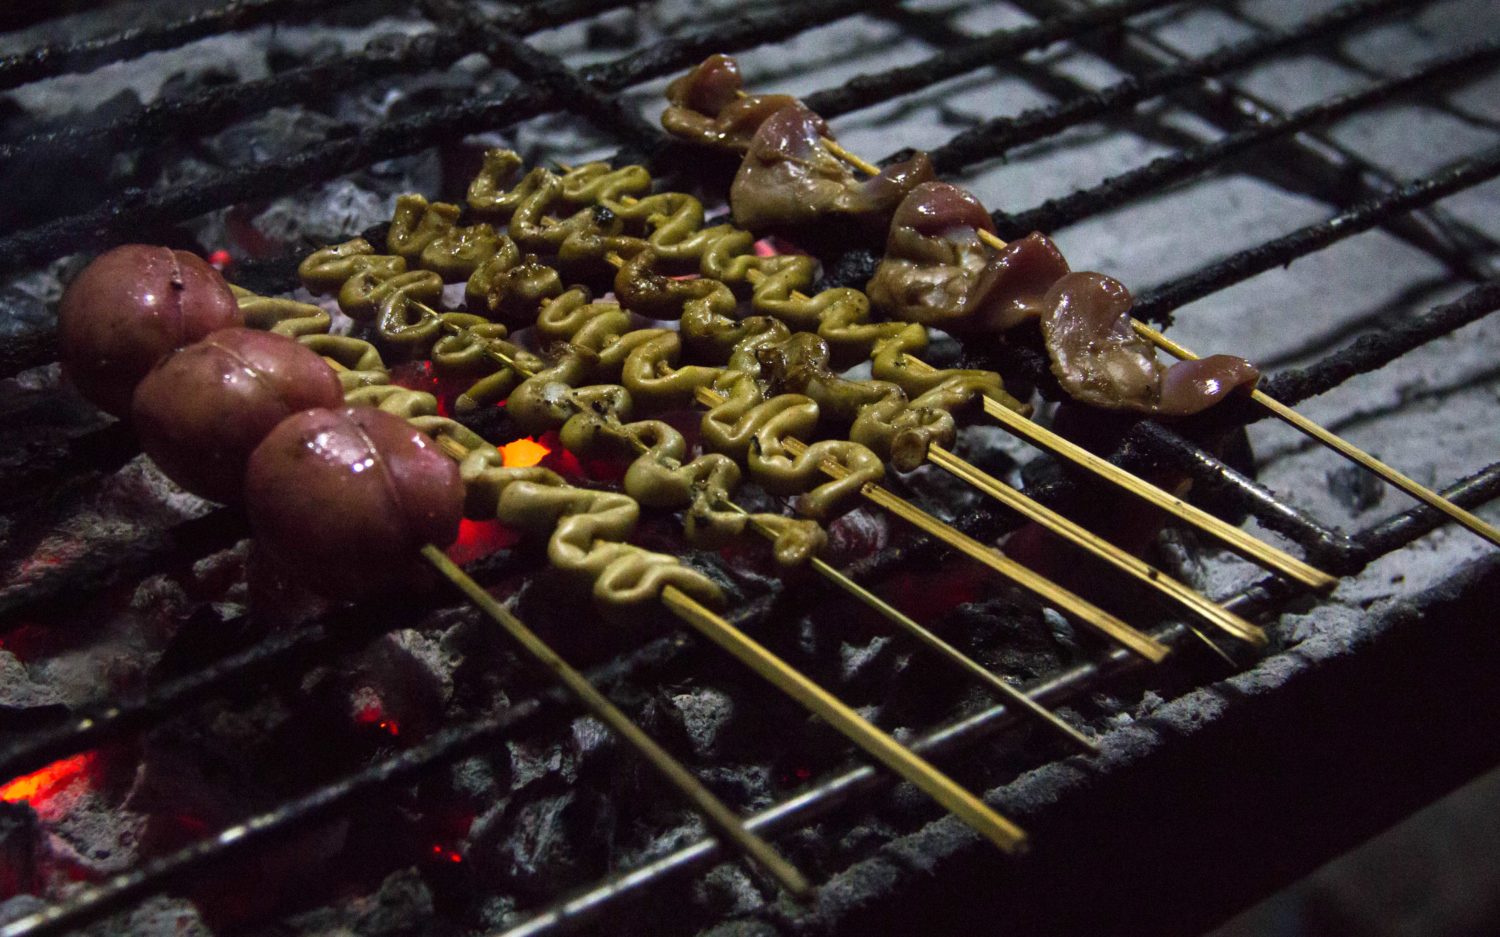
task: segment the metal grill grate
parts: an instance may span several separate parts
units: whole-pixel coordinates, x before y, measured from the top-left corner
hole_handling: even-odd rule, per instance
[[[83,214],[33,218],[0,239],[0,270],[18,272],[69,254],[128,240],[222,207],[277,196],[463,135],[506,128],[536,116],[562,112],[584,119],[628,153],[672,165],[673,153],[625,92],[687,67],[709,52],[731,52],[780,41],[857,14],[881,16],[941,38],[942,52],[804,96],[811,107],[830,117],[853,114],[1067,39],[1095,45],[1129,77],[1023,113],[986,119],[931,150],[943,173],[956,173],[1169,94],[1187,94],[1189,106],[1229,126],[1214,140],[1184,147],[1115,178],[1023,210],[995,212],[1001,233],[1054,228],[1097,216],[1270,145],[1296,145],[1344,188],[1313,187],[1337,214],[1210,263],[1141,294],[1137,315],[1166,323],[1181,307],[1371,229],[1385,226],[1451,268],[1482,272],[1490,241],[1467,253],[1439,233],[1411,228],[1406,215],[1500,175],[1500,148],[1454,154],[1439,171],[1391,184],[1368,162],[1351,174],[1336,147],[1308,144],[1297,135],[1407,95],[1428,94],[1494,68],[1500,44],[1492,39],[1286,114],[1254,108],[1226,75],[1292,52],[1321,49],[1367,24],[1434,4],[1359,0],[1196,56],[1171,59],[1135,20],[1158,10],[1197,6],[1154,0],[1123,0],[1090,8],[1049,1],[1025,4],[1040,20],[974,37],[949,22],[958,16],[836,0],[757,6],[709,25],[699,24],[613,60],[575,68],[527,40],[536,33],[596,16],[621,3],[555,0],[476,11],[469,5],[432,0],[410,4],[431,22],[431,30],[405,44],[376,46],[267,77],[161,102],[89,130],[57,128],[0,143],[0,166],[53,155],[102,160],[115,148],[139,145],[185,125],[205,133],[266,109],[300,102],[382,76],[422,72],[477,51],[525,84],[458,104],[444,104],[276,159],[170,189],[126,189]],[[450,762],[558,704],[559,696],[516,703],[503,717],[443,729],[421,744],[192,846],[146,864],[0,932],[56,933],[82,925],[339,810],[369,793]],[[392,608],[275,637],[138,699],[90,711],[0,748],[0,776],[22,775],[63,756],[148,728],[188,706],[277,668],[304,667],[381,630],[396,628],[413,609]],[[1324,567],[1349,576],[1441,526],[1437,512],[1418,506],[1349,535],[1303,510],[1163,426],[1145,423],[1131,433],[1113,459],[1130,467],[1165,459],[1212,483],[1228,504],[1299,544]],[[87,70],[231,30],[317,17],[340,5],[325,0],[244,0],[168,23],[74,44],[47,45],[0,59],[0,90]],[[1478,320],[1500,307],[1500,284],[1490,279],[1460,297],[1265,381],[1266,390],[1289,404],[1325,393]],[[703,840],[614,878],[537,915],[516,933],[552,933],[679,875],[702,870],[725,857],[716,844]],[[750,826],[765,831],[785,830],[871,794],[890,782],[884,774],[863,766],[828,779],[754,816]],[[183,529],[155,555],[114,571],[126,576],[232,542],[242,529],[231,513],[219,510]],[[999,706],[933,729],[913,744],[926,754],[964,751],[1008,725],[1011,715]],[[1050,677],[1028,689],[1043,702],[1067,701],[1138,664],[1119,652]],[[590,674],[601,685],[678,660],[692,645],[663,638]],[[1244,585],[1226,604],[1241,614],[1268,614],[1293,597],[1281,581],[1269,578]],[[1500,496],[1500,462],[1451,483],[1442,493],[1471,508]],[[13,342],[2,363],[5,376],[48,363],[56,355],[49,336],[43,331]],[[8,599],[13,617],[54,601],[77,584],[60,578]],[[955,526],[981,539],[1003,529],[1000,514],[980,509],[958,518]],[[912,558],[886,550],[861,563],[860,578],[880,579]],[[261,264],[262,289],[291,286],[292,259]],[[736,611],[736,623],[761,623],[776,605],[774,593]],[[1053,479],[1031,488],[1044,501],[1065,495],[1070,483]],[[87,445],[74,455],[90,466],[116,465]],[[43,21],[44,15],[19,8],[3,27]],[[129,447],[116,438],[106,450],[123,459]],[[1186,632],[1173,625],[1159,636],[1176,643]]]

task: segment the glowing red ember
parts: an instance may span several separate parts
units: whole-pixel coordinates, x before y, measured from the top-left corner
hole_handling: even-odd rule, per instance
[[[13,780],[0,788],[0,800],[12,803],[23,802],[32,804],[49,799],[71,785],[87,772],[95,757],[92,753],[83,753],[51,764],[33,773]]]

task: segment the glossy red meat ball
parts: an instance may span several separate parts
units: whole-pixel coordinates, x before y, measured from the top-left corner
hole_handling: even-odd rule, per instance
[[[246,465],[253,450],[279,422],[295,412],[312,408],[341,406],[343,399],[338,377],[316,353],[288,337],[238,328],[221,330],[168,355],[141,382],[135,392],[131,415],[143,449],[174,482],[197,495],[220,502],[240,501]]]
[[[308,409],[281,422],[253,452],[246,475],[245,505],[260,545],[288,572],[314,590],[332,597],[354,598],[395,591],[412,584],[418,565],[417,550],[427,542],[446,547],[456,538],[465,492],[456,464],[440,452],[435,444],[405,421],[373,408]]]
[[[129,412],[133,390],[161,357],[177,348],[198,341],[213,331],[242,324],[242,314],[226,282],[211,266],[193,254],[158,246],[124,245],[101,255],[82,271],[65,291],[59,310],[59,341],[65,374],[84,395],[102,409],[119,417]]]

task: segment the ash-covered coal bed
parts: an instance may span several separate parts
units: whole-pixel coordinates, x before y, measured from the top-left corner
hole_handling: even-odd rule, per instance
[[[261,646],[279,655],[164,719],[48,764],[0,789],[0,922],[14,921],[465,726],[524,710],[516,726],[435,769],[369,789],[340,809],[298,824],[247,860],[208,866],[85,933],[326,935],[497,934],[604,877],[675,854],[708,835],[703,822],[596,720],[581,715],[476,612],[431,594],[381,608],[333,608],[282,580],[253,548],[242,516],[179,491],[140,455],[128,433],[65,386],[49,346],[61,290],[100,245],[86,244],[0,284],[0,341],[10,346],[0,408],[0,740],[19,741],[114,701],[138,701]],[[0,97],[0,161],[9,179],[0,230],[21,231],[94,211],[136,189],[142,201],[287,160],[432,111],[525,92],[524,70],[428,13],[444,5],[371,0],[322,11],[288,2],[286,21],[231,30],[135,58],[15,87]],[[1110,679],[1074,681],[1058,712],[1100,740],[1102,755],[1073,757],[1033,729],[1007,723],[939,759],[941,768],[1000,808],[1053,830],[1071,795],[1211,726],[1228,708],[1276,689],[1406,622],[1404,609],[1495,576],[1495,552],[1457,527],[1444,527],[1389,555],[1340,553],[1352,574],[1329,600],[1298,602],[1266,619],[1273,646],[1233,677],[1189,635],[1170,666],[1125,671],[1102,641],[868,506],[833,524],[827,557],[1004,678],[1028,686],[1095,667]],[[610,625],[547,565],[543,546],[467,521],[456,548],[496,594],[579,668],[601,668],[608,695],[742,815],[763,811],[860,763],[840,736],[662,614]],[[823,891],[803,908],[735,860],[672,876],[607,909],[607,933],[825,933],[859,927],[916,881],[960,868],[1010,869],[909,785],[889,785],[832,807],[774,841]],[[1178,315],[1171,334],[1193,348],[1236,351],[1271,371],[1313,363],[1333,348],[1467,291],[1449,249],[1463,246],[1473,279],[1496,276],[1494,181],[1455,194],[1405,228],[1380,229],[1218,292]],[[388,146],[392,154],[299,188],[176,217],[146,211],[102,239],[174,244],[218,261],[235,283],[316,302],[291,276],[298,255],[384,226],[402,192],[458,201],[488,147],[514,148],[532,166],[612,158],[623,146],[613,129],[554,105],[515,124]],[[1394,21],[1376,18],[1298,55],[1252,62],[1219,87],[1112,114],[951,172],[999,211],[1018,213],[1222,133],[1192,94],[1285,110],[1455,48],[1497,21],[1492,4],[1449,2]],[[758,639],[901,741],[992,711],[995,700],[812,576],[783,576],[758,542],[713,553],[685,550],[674,518],[646,517],[635,540],[709,572]],[[1326,192],[1288,168],[1269,171],[1248,161],[1073,222],[1055,233],[1077,268],[1109,270],[1140,293],[1331,213]],[[1431,485],[1444,486],[1493,462],[1499,326],[1491,317],[1414,350],[1302,410]],[[833,122],[848,149],[878,158],[906,146],[931,148],[988,120],[1116,84],[1129,64],[1113,39],[1049,46],[860,110]],[[1075,10],[1071,4],[957,2],[860,12],[739,53],[751,87],[808,95],[984,34]],[[1372,186],[1433,172],[1494,140],[1500,99],[1493,74],[1297,142],[1296,147],[1362,156],[1348,175]],[[1264,420],[1230,434],[1225,459],[1334,532],[1362,531],[1409,507],[1399,494]],[[774,20],[780,6],[667,1],[533,23],[529,46],[581,70],[748,13]],[[1247,2],[1235,13],[1172,3],[1131,21],[1135,54],[1198,55],[1336,7]],[[172,22],[221,5],[120,0],[0,36],[0,56]],[[1169,527],[1146,548],[1157,567],[1216,598],[1242,593],[1270,607],[1258,570],[1189,532]],[[967,425],[955,450],[983,470],[1083,510],[1091,490],[994,426]],[[1022,523],[930,466],[888,484],[991,543]],[[667,71],[618,91],[631,112],[655,127]],[[663,184],[722,194],[669,150]],[[1170,626],[1171,616],[1148,596],[1128,593],[1132,624]],[[1244,516],[1244,502],[1202,483],[1193,497]],[[235,84],[251,89],[223,114],[197,103]],[[117,134],[153,108],[167,116],[140,140]],[[327,81],[327,91],[278,95],[286,77]],[[498,442],[516,435],[494,412],[473,423]],[[1464,141],[1443,159],[1410,142],[1447,136]],[[476,14],[517,17],[530,8],[474,3]],[[415,362],[398,379],[425,390],[430,376]],[[1249,529],[1279,545],[1291,542],[1252,516]],[[942,342],[932,360],[958,360],[957,342]],[[852,254],[828,272],[863,270]],[[1422,516],[1389,539],[1421,533]],[[747,509],[773,502],[746,491]]]

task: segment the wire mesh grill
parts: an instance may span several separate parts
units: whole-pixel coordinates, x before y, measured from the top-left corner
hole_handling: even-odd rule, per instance
[[[1056,228],[1101,215],[1273,145],[1294,148],[1327,173],[1302,175],[1334,213],[1165,282],[1140,296],[1136,315],[1165,323],[1182,307],[1374,228],[1384,228],[1473,277],[1496,244],[1470,235],[1462,250],[1443,231],[1415,230],[1409,214],[1500,175],[1500,148],[1451,153],[1436,171],[1399,180],[1317,136],[1318,127],[1415,94],[1425,95],[1495,69],[1500,42],[1485,40],[1287,113],[1269,108],[1234,86],[1234,72],[1284,55],[1320,49],[1385,16],[1412,16],[1433,3],[1355,0],[1196,55],[1169,52],[1138,24],[1140,17],[1198,6],[1157,0],[1123,0],[1091,7],[1047,0],[1023,4],[1036,20],[975,36],[952,24],[957,14],[836,0],[754,6],[712,24],[700,23],[618,58],[575,68],[528,39],[539,32],[599,16],[622,3],[566,0],[489,7],[428,0],[409,4],[431,27],[405,44],[379,44],[253,81],[225,85],[154,104],[91,129],[59,127],[0,142],[0,166],[55,156],[96,161],[188,126],[202,134],[274,107],[307,101],[381,76],[425,72],[476,52],[513,74],[520,83],[458,104],[442,104],[277,158],[169,188],[127,189],[80,213],[32,218],[0,239],[0,270],[26,270],[68,254],[119,243],[223,207],[277,196],[449,140],[560,112],[581,118],[630,155],[669,165],[672,150],[628,93],[643,83],[679,72],[705,55],[783,42],[855,14],[888,19],[941,49],[930,57],[804,95],[809,106],[829,117],[854,114],[1067,40],[1093,48],[1125,74],[1121,79],[1015,115],[990,116],[930,150],[942,172],[956,173],[1172,94],[1219,123],[1223,132],[1104,181],[1025,209],[994,212],[1002,234]],[[561,697],[544,696],[516,704],[502,717],[443,729],[421,744],[171,855],[160,857],[0,933],[57,933],[90,921],[212,866],[241,857],[368,794],[460,757],[556,704]],[[186,707],[276,668],[308,666],[369,635],[398,627],[412,609],[397,607],[274,637],[140,698],[91,710],[0,749],[0,776],[22,775],[66,755],[150,727]],[[1163,459],[1212,484],[1229,505],[1297,543],[1326,568],[1349,576],[1440,526],[1438,513],[1419,506],[1349,535],[1294,505],[1164,426],[1146,423],[1134,429],[1113,459],[1131,468]],[[75,43],[49,44],[0,58],[0,90],[81,72],[228,31],[319,17],[344,4],[323,0],[242,0],[164,24]],[[1265,380],[1266,391],[1290,404],[1325,393],[1482,318],[1500,307],[1500,283],[1489,279],[1459,297]],[[532,918],[519,932],[539,934],[563,928],[676,875],[703,869],[724,857],[716,843],[702,840],[601,884]],[[867,795],[889,781],[876,770],[864,766],[832,777],[753,817],[752,828],[782,830]],[[1012,715],[999,706],[929,731],[913,745],[924,753],[963,750],[1007,725]],[[1063,701],[1136,664],[1119,652],[1050,677],[1028,689],[1041,701]],[[221,510],[181,531],[162,553],[190,557],[239,536],[238,519]],[[690,645],[665,638],[623,656],[592,675],[600,685],[681,657]],[[1446,485],[1442,493],[1471,508],[1500,496],[1500,462]],[[1226,604],[1241,614],[1266,614],[1292,596],[1279,580],[1270,577],[1241,588]],[[14,343],[2,362],[6,376],[52,361],[56,350],[44,335]],[[70,586],[62,580],[10,599],[11,616],[53,600]],[[886,550],[861,563],[860,578],[888,576],[911,557]],[[957,518],[960,530],[982,538],[999,530],[998,512],[978,511]],[[22,6],[0,18],[0,29],[45,22],[47,12]],[[262,264],[263,285],[291,285],[291,259]],[[768,597],[736,611],[736,623],[763,622],[775,604]],[[1032,488],[1045,501],[1070,483],[1053,479]],[[80,458],[106,466],[110,460],[91,449]],[[1177,642],[1185,631],[1173,625],[1159,636]],[[123,458],[129,443],[105,447]]]

